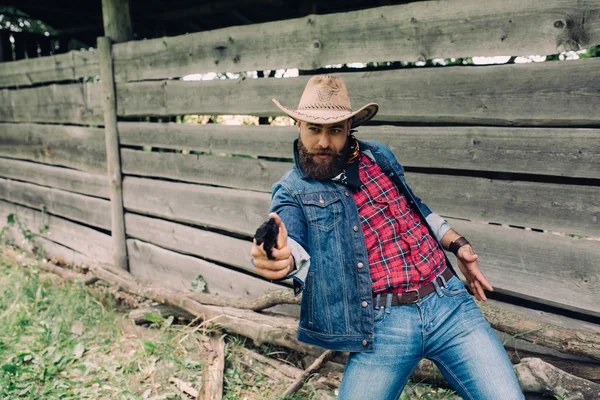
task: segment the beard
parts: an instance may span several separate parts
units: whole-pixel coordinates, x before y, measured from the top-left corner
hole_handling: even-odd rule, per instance
[[[342,150],[339,153],[329,149],[320,149],[314,152],[310,152],[303,144],[301,138],[298,138],[298,142],[299,162],[305,174],[309,177],[316,180],[329,180],[337,176],[345,170],[345,163],[350,153],[350,137],[346,142]],[[328,155],[331,157],[327,159],[318,159],[316,162],[314,157],[320,155]]]

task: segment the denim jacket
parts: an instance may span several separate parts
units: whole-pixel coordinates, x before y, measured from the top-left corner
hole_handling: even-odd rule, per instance
[[[333,181],[319,181],[306,177],[299,163],[296,140],[294,144],[295,165],[273,186],[271,212],[276,212],[284,222],[288,232],[288,240],[297,268],[288,278],[293,278],[295,294],[303,293],[297,339],[305,343],[338,351],[373,351],[374,328],[372,298],[372,283],[369,270],[368,256],[357,208],[349,188]],[[387,147],[381,143],[369,141],[365,142],[359,141],[361,152],[378,164],[384,173],[394,182],[438,242],[450,228],[443,218],[433,212],[414,195],[404,180],[404,170]],[[447,267],[452,268],[450,262],[446,256]]]

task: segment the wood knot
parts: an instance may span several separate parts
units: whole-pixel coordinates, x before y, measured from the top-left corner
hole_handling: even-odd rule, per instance
[[[233,58],[233,62],[237,64],[240,60],[240,56],[238,55],[237,55]]]
[[[319,49],[321,46],[321,42],[319,40],[315,40],[314,42],[313,40],[313,46],[315,49]]]
[[[418,22],[416,18],[412,17],[411,16],[410,23],[416,23]]]
[[[553,23],[554,27],[558,29],[562,29],[566,27],[566,22],[563,20],[558,20]]]

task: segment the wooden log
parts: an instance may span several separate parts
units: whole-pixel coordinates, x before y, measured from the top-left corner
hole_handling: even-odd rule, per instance
[[[598,236],[600,231],[600,187],[579,185],[567,185],[520,181],[492,180],[485,178],[414,173],[406,173],[407,181],[415,193],[422,198],[429,207],[444,215],[460,218],[502,223],[572,234],[591,236]],[[124,173],[139,176],[149,176],[242,189],[257,190],[270,193],[272,185],[294,164],[246,158],[179,154],[171,153],[145,152],[125,149],[123,153]],[[458,196],[461,201],[454,201]]]
[[[111,262],[110,249],[110,237],[106,234],[85,226],[52,215],[44,214],[42,212],[3,201],[0,201],[0,226],[5,225],[9,214],[14,214],[18,221],[13,233],[19,232],[15,243],[21,243],[24,239],[22,230],[27,230],[35,235],[34,244],[43,249],[51,258],[56,257],[78,264],[83,262],[88,263],[91,259],[105,263]],[[18,228],[18,224],[23,225]]]
[[[98,45],[98,52],[103,91],[103,101],[107,162],[107,171],[109,183],[111,224],[113,264],[123,269],[128,270],[127,250],[124,221],[124,215],[120,152],[119,147],[119,136],[117,126],[114,79],[111,51],[111,43],[108,37],[99,37],[97,41]],[[118,22],[114,28],[110,24],[112,20],[106,18],[117,18],[112,14],[123,8],[128,9],[128,0],[115,1],[103,0],[103,9],[105,29],[113,29],[112,34],[121,35],[119,39],[126,39],[125,34],[122,30],[123,26]]]
[[[599,121],[595,106],[600,100],[600,60],[592,58],[569,62],[551,62],[465,68],[458,67],[396,70],[378,72],[341,74],[355,103],[378,102],[381,108],[375,120],[427,123],[463,123],[472,124],[573,126],[598,125]],[[308,77],[284,79],[273,78],[220,80],[193,82],[170,80],[150,82],[124,83],[117,85],[118,116],[199,114],[249,114],[262,116],[283,115],[271,102],[271,98],[277,98],[284,104],[295,105]],[[554,82],[550,89],[547,84],[548,80]],[[570,76],[579,76],[576,81]]]
[[[7,122],[40,122],[86,124],[103,124],[102,101],[102,94],[100,85],[93,83],[78,83],[74,84],[58,85],[55,84],[18,90],[0,89],[0,121]]]
[[[197,256],[207,260],[230,265],[236,268],[255,274],[257,270],[251,265],[249,250],[251,246],[250,242],[214,232],[199,229],[185,225],[164,220],[130,213],[125,213],[125,223],[128,237],[138,239],[171,250],[181,253]]]
[[[0,176],[16,180],[24,181],[77,193],[89,195],[97,197],[108,198],[108,184],[106,175],[97,174],[57,167],[17,160],[13,160],[5,158],[0,158]]]
[[[104,36],[108,37],[115,43],[128,41],[133,39],[133,32],[131,22],[129,3],[129,0],[102,0],[102,9],[104,29]]]
[[[600,349],[598,342],[600,335],[596,333],[558,327],[503,310],[498,309],[482,302],[477,302],[483,314],[492,327],[508,334],[515,335],[522,339],[530,342],[566,353],[582,356],[589,357],[595,360],[600,360]]]
[[[111,229],[109,219],[108,221],[110,203],[106,200],[77,194],[57,189],[40,186],[28,183],[24,183],[0,178],[0,199],[15,203],[40,210],[44,210],[50,214],[61,216],[76,221],[82,222],[91,226],[101,228],[107,230]]]
[[[26,123],[22,124],[5,123],[0,125],[0,155],[4,157],[35,161],[41,163],[62,166],[106,175],[106,148],[103,128],[97,128],[57,125],[47,125]]]
[[[224,366],[225,362],[224,357],[224,341],[222,336],[218,335],[212,335],[210,338],[210,345],[212,349],[210,360],[203,369],[202,379],[203,387],[202,386],[203,399],[210,400],[221,400],[223,393],[223,388]]]
[[[597,399],[600,393],[600,385],[566,373],[555,367],[539,359],[533,358],[529,359],[524,359],[515,367],[522,389],[527,392],[541,393],[551,395],[567,395],[571,398],[586,399]]]
[[[388,145],[403,166],[416,167],[486,171],[495,171],[570,177],[597,178],[600,172],[600,145],[597,138],[600,134],[599,129],[571,128],[533,128],[466,126],[462,127],[410,126],[367,126],[360,127],[357,137],[362,140],[375,140]],[[238,154],[293,159],[292,142],[298,135],[296,127],[268,126],[235,126],[215,124],[200,125],[167,123],[119,122],[121,145],[148,146],[170,149],[182,149],[212,153]]]
[[[497,3],[490,0],[480,1],[473,0],[465,1],[454,0],[443,2],[418,2],[336,14],[310,15],[297,19],[234,27],[174,37],[124,43],[115,47],[115,68],[118,81],[152,79],[183,76],[192,73],[259,70],[282,68],[314,69],[329,64],[386,61],[414,61],[438,58],[543,54],[553,54],[567,50],[576,50],[600,44],[599,5],[592,0],[579,2],[551,0],[543,2],[524,3],[514,0]]]
[[[64,81],[71,81],[90,76],[95,76],[99,74],[98,62],[95,50],[90,50],[86,51],[71,51],[67,53],[30,59],[7,62],[0,63],[0,87],[27,86],[40,83]]]

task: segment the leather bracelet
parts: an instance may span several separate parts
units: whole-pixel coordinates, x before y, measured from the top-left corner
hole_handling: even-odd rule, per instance
[[[461,247],[465,245],[470,244],[467,239],[461,236],[450,243],[452,244],[449,245],[449,249],[453,254],[457,255],[458,251]]]

